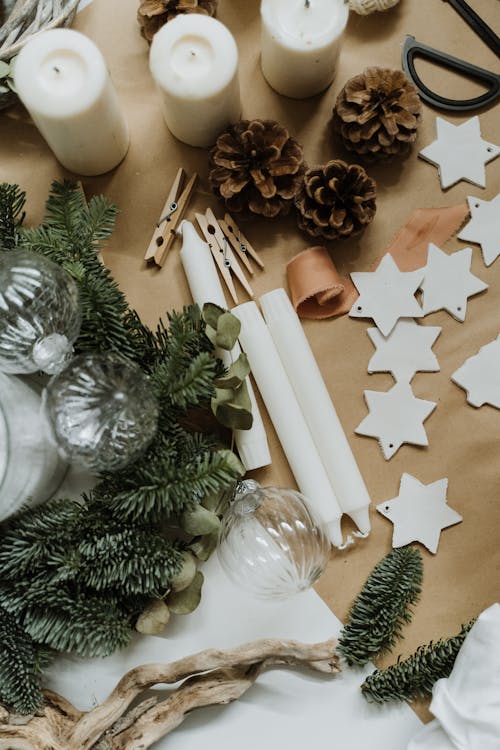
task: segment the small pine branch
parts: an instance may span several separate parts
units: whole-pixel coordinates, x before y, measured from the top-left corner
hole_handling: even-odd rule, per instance
[[[414,654],[404,661],[399,661],[385,670],[375,670],[365,681],[361,687],[364,697],[371,702],[382,703],[394,700],[411,700],[429,695],[435,683],[440,679],[450,675],[460,649],[475,620],[473,620],[462,627],[458,635],[421,646]]]
[[[41,679],[42,669],[49,664],[48,651],[35,642],[27,632],[22,629],[13,616],[0,606],[0,698],[2,702],[21,714],[33,713],[42,703]]]
[[[202,352],[187,362],[183,362],[184,367],[177,370],[173,369],[170,361],[162,362],[155,368],[152,374],[152,379],[160,404],[165,404],[167,401],[174,406],[184,410],[204,402],[209,402],[215,392],[214,381],[217,375],[217,363],[209,352]]]
[[[0,186],[0,250],[12,250],[16,248],[18,243],[18,230],[22,223],[25,216],[24,209],[26,197],[25,192],[21,191],[17,185],[2,183]]]
[[[411,605],[415,604],[420,594],[423,571],[422,557],[418,549],[409,546],[393,550],[374,568],[350,611],[347,625],[343,628],[339,641],[338,649],[349,665],[364,665],[372,658],[390,650],[401,636],[403,625],[411,621]]]

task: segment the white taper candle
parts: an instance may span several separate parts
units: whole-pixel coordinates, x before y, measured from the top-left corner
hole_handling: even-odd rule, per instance
[[[320,456],[338,500],[341,510],[352,518],[362,533],[366,534],[370,532],[369,506],[370,498],[365,484],[317,363],[298,317],[284,289],[278,289],[261,296],[260,301],[264,316],[272,337]]]
[[[201,308],[208,301],[227,309],[225,297],[209,247],[199,236],[195,228],[191,222],[184,220],[179,227],[183,237],[183,244],[180,253],[182,263],[194,302]],[[241,460],[247,470],[259,468],[270,464],[271,460],[266,433],[250,380],[247,377],[247,387],[252,405],[253,423],[251,430],[235,430],[235,440]],[[221,349],[217,353],[228,368],[233,359],[237,359],[241,351],[238,342],[231,353]]]
[[[269,331],[255,302],[248,302],[233,308],[232,312],[241,322],[240,342],[249,360],[252,372],[299,488],[322,519],[328,524],[330,539],[335,546],[342,546],[342,534],[340,526],[340,520],[342,513],[319,455]]]

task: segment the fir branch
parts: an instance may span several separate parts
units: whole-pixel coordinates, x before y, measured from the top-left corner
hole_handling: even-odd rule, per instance
[[[184,367],[177,363],[177,371],[170,360],[162,362],[153,370],[152,379],[160,405],[168,402],[175,407],[185,410],[204,402],[209,402],[215,392],[214,380],[217,376],[218,369],[216,361],[210,353],[202,352],[186,362],[182,363]]]
[[[42,671],[50,661],[47,649],[43,648],[32,639],[30,635],[21,628],[13,616],[0,606],[0,700],[21,714],[31,713],[38,709],[42,702],[41,679]]]
[[[364,665],[372,658],[390,650],[401,636],[403,625],[411,621],[411,607],[418,599],[421,589],[423,570],[422,558],[419,550],[413,547],[403,547],[392,551],[380,562],[376,565],[350,611],[347,625],[343,628],[339,641],[338,649],[349,665]]]
[[[375,670],[365,681],[361,687],[364,697],[371,702],[382,703],[394,700],[405,700],[410,701],[419,697],[424,697],[430,694],[434,685],[439,679],[447,677],[451,674],[456,658],[463,643],[475,620],[473,620],[462,627],[458,635],[421,646],[414,654],[404,661],[399,661],[385,670]]]
[[[12,250],[16,248],[18,243],[18,230],[21,225],[25,217],[24,208],[26,200],[26,196],[25,192],[20,190],[18,186],[4,183],[0,184],[0,250]]]

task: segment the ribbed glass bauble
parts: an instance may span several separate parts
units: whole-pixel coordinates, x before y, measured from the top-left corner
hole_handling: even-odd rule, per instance
[[[39,371],[54,375],[63,369],[72,355],[73,344],[79,334],[81,318],[78,287],[66,271],[42,255],[24,250],[4,252],[0,251],[0,371],[13,374],[27,374]]]
[[[322,575],[328,562],[331,548],[327,530],[321,522],[315,518],[303,495],[293,490],[270,487],[262,488],[256,481],[250,480],[240,483],[235,499],[223,519],[218,548],[218,555],[223,568],[232,580],[258,598],[284,599],[308,588]]]
[[[46,389],[46,410],[58,445],[63,455],[69,460],[95,472],[116,471],[136,459],[148,446],[156,432],[158,419],[158,403],[148,378],[138,365],[113,354],[76,356],[63,372],[52,378]]]

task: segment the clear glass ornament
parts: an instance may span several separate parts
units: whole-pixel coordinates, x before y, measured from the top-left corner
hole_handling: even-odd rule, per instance
[[[304,496],[294,490],[271,487],[262,488],[257,482],[251,480],[240,483],[233,502],[223,519],[219,539],[218,556],[222,566],[230,578],[237,584],[259,598],[270,599],[285,599],[310,587],[323,574],[329,559],[331,546],[325,525],[315,518]]]
[[[51,379],[46,389],[45,403],[48,416],[60,451],[68,460],[95,472],[114,471],[135,460],[146,448],[156,432],[159,412],[157,399],[152,390],[150,381],[138,365],[113,354],[101,354],[76,356],[64,371]]]
[[[41,255],[23,250],[0,252],[0,371],[15,374],[26,374],[41,371],[50,374],[55,374],[63,369],[72,355],[73,344],[79,334],[81,319],[78,288],[74,281],[64,269]]]
[[[50,428],[43,413],[40,396],[34,385],[14,376],[10,376],[0,372],[0,521],[15,513],[25,504],[34,505],[49,498],[59,485],[63,477],[66,468],[59,456],[56,447],[50,439]]]

